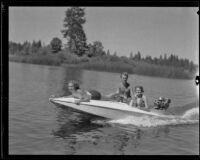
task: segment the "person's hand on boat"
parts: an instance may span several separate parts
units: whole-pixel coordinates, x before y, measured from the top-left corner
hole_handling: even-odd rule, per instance
[[[73,102],[77,105],[80,105],[81,100],[80,102],[80,100],[76,100]]]
[[[50,95],[50,98],[55,98],[57,96],[53,95]]]

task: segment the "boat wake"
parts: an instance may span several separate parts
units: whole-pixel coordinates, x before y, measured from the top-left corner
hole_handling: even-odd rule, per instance
[[[195,108],[193,108],[186,111],[182,116],[182,118],[186,119],[195,120],[199,119],[199,108],[197,107]]]
[[[183,115],[179,116],[175,116],[175,115],[165,119],[157,117],[141,116],[143,117],[128,117],[123,119],[115,120],[111,120],[107,122],[110,123],[115,123],[127,125],[132,125],[140,127],[153,127],[167,125],[172,125],[189,124],[194,124],[199,123],[199,108],[197,107],[190,109],[186,111],[185,112]]]

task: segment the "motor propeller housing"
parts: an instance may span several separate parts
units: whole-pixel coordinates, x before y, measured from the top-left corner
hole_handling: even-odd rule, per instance
[[[169,104],[171,103],[171,99],[166,98],[162,97],[160,97],[154,101],[154,109],[163,110],[165,110],[169,108]]]

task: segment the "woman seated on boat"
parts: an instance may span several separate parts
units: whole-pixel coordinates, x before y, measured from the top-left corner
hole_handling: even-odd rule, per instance
[[[123,72],[122,74],[121,72],[120,79],[121,77],[121,82],[118,88],[117,87],[117,91],[108,95],[104,96],[107,98],[116,98],[118,102],[119,101],[124,102],[129,102],[131,98],[131,89],[130,84],[126,81],[128,81],[128,74],[127,72]]]
[[[142,108],[140,109],[144,108],[146,109],[150,108],[148,106],[147,99],[145,95],[143,95],[144,91],[142,86],[136,86],[134,92],[134,94],[129,105],[135,107]]]
[[[99,100],[101,99],[101,95],[98,91],[94,90],[87,91],[82,89],[80,89],[80,87],[78,83],[79,82],[77,82],[73,80],[71,80],[68,84],[68,90],[73,94],[67,97],[71,97],[79,99],[75,101],[76,104],[80,104],[80,102],[89,102],[90,100],[91,99],[95,100]]]

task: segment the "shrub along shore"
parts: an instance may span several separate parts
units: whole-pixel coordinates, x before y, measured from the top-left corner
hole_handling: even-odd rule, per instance
[[[86,22],[85,12],[85,8],[77,7],[71,7],[66,10],[64,17],[65,16],[63,23],[63,28],[61,32],[63,36],[67,41],[67,43],[63,45],[62,40],[57,37],[53,37],[50,44],[46,45],[39,40],[31,42],[25,41],[23,44],[9,41],[9,60],[11,61],[27,63],[46,65],[52,65],[74,67],[86,69],[91,70],[106,71],[111,72],[123,72],[125,71],[129,73],[144,75],[170,78],[189,79],[193,79],[198,69],[198,66],[188,59],[184,58],[180,58],[174,54],[167,54],[165,53],[158,58],[150,56],[142,57],[142,56],[139,50],[135,55],[131,50],[129,57],[123,56],[119,57],[115,51],[112,55],[109,50],[105,51],[102,42],[98,41],[94,41],[88,44],[86,34],[83,26]]]
[[[191,72],[191,71],[182,67],[164,66],[152,64],[146,63],[148,62],[131,60],[129,58],[125,57],[120,58],[116,56],[106,56],[106,55],[99,57],[93,57],[91,58],[86,56],[80,57],[76,55],[68,53],[64,53],[64,51],[60,51],[59,53],[55,54],[51,54],[44,52],[36,54],[29,55],[25,55],[9,54],[9,61],[25,63],[44,65],[50,65],[66,67],[72,67],[90,70],[102,71],[111,72],[127,72],[131,74],[135,74],[142,75],[158,77],[172,78],[179,79],[192,79],[194,78],[196,73],[195,71]]]

